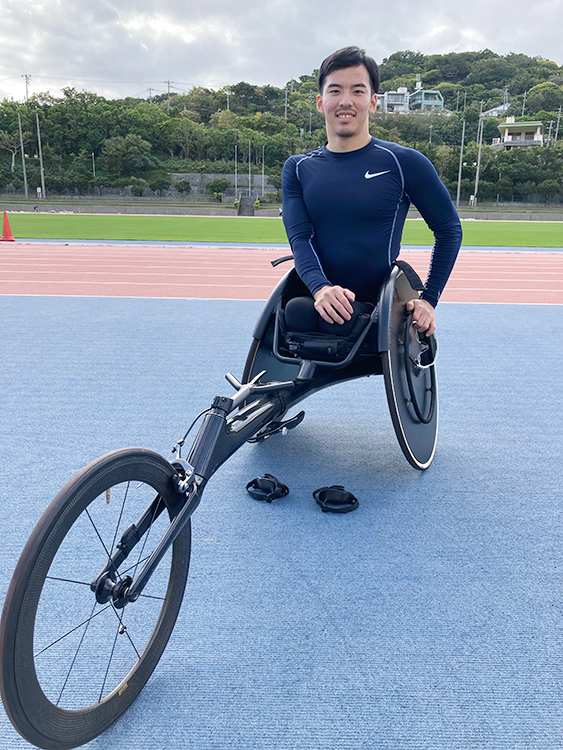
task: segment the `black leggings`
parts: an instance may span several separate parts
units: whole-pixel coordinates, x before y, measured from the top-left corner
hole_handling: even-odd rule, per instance
[[[351,303],[354,313],[351,319],[342,324],[326,322],[317,312],[314,306],[314,301],[312,297],[297,297],[290,300],[285,307],[285,323],[288,331],[314,333],[314,332],[342,336],[348,336],[352,332],[358,313],[372,313],[374,306],[369,303],[355,301]]]

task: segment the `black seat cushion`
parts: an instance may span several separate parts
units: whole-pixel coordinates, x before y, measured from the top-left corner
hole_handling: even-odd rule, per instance
[[[342,324],[325,322],[314,308],[314,301],[312,297],[296,297],[287,302],[282,319],[283,325],[282,337],[287,351],[295,357],[324,361],[340,361],[346,358],[367,323],[374,308],[372,304],[355,301],[351,303],[354,311],[351,319]],[[373,352],[374,337],[368,334],[368,340],[362,346],[363,353]]]

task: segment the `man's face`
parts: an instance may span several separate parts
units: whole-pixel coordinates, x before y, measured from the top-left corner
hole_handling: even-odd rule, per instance
[[[328,140],[330,145],[331,140],[337,141],[357,138],[364,139],[369,132],[368,114],[376,110],[377,96],[371,93],[371,87],[369,75],[366,67],[362,65],[335,70],[327,76],[322,91],[317,97],[317,108],[325,117]]]

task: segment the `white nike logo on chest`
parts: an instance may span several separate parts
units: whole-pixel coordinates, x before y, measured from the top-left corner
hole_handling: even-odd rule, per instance
[[[387,170],[371,174],[370,175],[369,170],[364,174],[365,179],[370,179],[390,172],[390,170]]]

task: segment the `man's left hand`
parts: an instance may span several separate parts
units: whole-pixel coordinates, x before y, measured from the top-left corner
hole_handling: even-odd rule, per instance
[[[413,299],[408,302],[406,306],[407,312],[413,311],[413,326],[420,332],[425,332],[428,337],[436,331],[435,312],[433,306],[427,301],[420,299]]]

